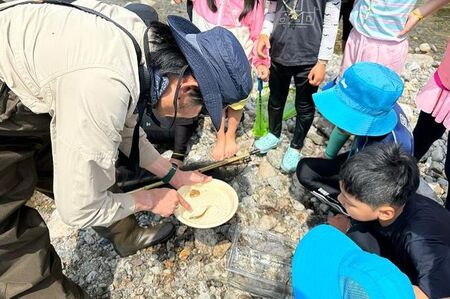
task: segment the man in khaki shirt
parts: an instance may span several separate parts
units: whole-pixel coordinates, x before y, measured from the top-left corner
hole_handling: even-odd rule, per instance
[[[55,198],[57,210],[65,223],[80,227],[93,227],[101,235],[111,240],[117,252],[122,256],[133,254],[138,250],[167,240],[173,234],[174,226],[167,222],[145,229],[138,226],[133,214],[139,211],[149,211],[168,218],[179,203],[189,210],[189,206],[175,190],[164,188],[136,192],[132,194],[114,193],[108,190],[115,182],[115,163],[119,150],[130,156],[136,119],[136,106],[143,101],[150,103],[160,116],[196,117],[204,104],[216,128],[220,127],[222,105],[235,102],[247,96],[251,88],[250,72],[245,54],[236,39],[226,30],[219,28],[201,33],[190,22],[178,17],[169,17],[169,26],[158,22],[151,24],[146,35],[146,25],[136,14],[126,9],[90,0],[79,0],[72,4],[92,9],[111,19],[106,19],[71,6],[43,3],[20,4],[16,1],[0,4],[0,77],[17,97],[3,97],[0,101],[0,298],[81,298],[87,296],[81,289],[62,275],[60,261],[49,241],[48,229],[37,211],[24,205],[36,187]],[[140,166],[161,177],[177,189],[182,185],[208,181],[210,178],[199,173],[177,170],[153,148],[140,128],[138,135]],[[143,65],[153,80],[149,98],[140,97],[139,68]],[[143,54],[139,62],[137,52],[131,38],[117,23],[133,36]],[[144,37],[148,37],[149,53],[145,52]]]

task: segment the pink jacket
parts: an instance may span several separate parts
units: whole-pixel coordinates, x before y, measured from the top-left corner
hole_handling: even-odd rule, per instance
[[[215,0],[218,9],[215,13],[210,10],[206,0],[193,0],[193,23],[203,31],[210,29],[216,26],[221,26],[228,29],[234,34],[241,44],[246,52],[250,62],[256,67],[263,64],[270,68],[270,58],[263,59],[257,55],[256,46],[257,40],[263,27],[264,17],[264,4],[265,0],[259,0],[254,9],[247,14],[240,22],[239,18],[244,6],[244,0]]]

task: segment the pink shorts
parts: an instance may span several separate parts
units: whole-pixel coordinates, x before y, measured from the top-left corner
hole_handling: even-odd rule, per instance
[[[408,43],[407,38],[400,42],[396,41],[390,41],[373,39],[360,34],[355,28],[350,33],[346,44],[340,74],[342,74],[351,65],[358,62],[373,62],[381,64],[390,68],[399,74],[402,72],[408,52]]]

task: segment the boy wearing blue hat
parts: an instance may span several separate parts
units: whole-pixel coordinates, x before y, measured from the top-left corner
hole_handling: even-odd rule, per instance
[[[419,183],[419,174],[417,166],[412,156],[413,138],[407,126],[406,118],[396,102],[403,89],[403,84],[396,73],[384,66],[373,63],[357,63],[347,69],[339,83],[332,88],[314,95],[315,104],[322,115],[335,125],[357,136],[349,153],[340,155],[334,159],[307,158],[300,161],[297,170],[298,180],[320,200],[359,222],[350,229],[350,219],[341,214],[329,219],[329,223],[333,224],[345,232],[349,229],[349,236],[364,250],[376,253],[388,258],[404,272],[415,286],[415,291],[427,297],[438,298],[450,296],[450,213],[430,199],[415,193]]]
[[[407,276],[388,260],[377,255],[365,252],[343,233],[329,225],[319,225],[308,232],[300,241],[293,256],[292,269],[292,284],[294,298],[299,299],[361,299],[365,298],[376,299],[415,299],[412,285]]]
[[[413,154],[413,137],[406,116],[397,102],[403,91],[403,83],[398,75],[388,68],[379,64],[367,62],[361,62],[353,65],[345,71],[341,80],[333,87],[313,95],[314,102],[321,115],[336,126],[356,136],[354,140],[350,152],[342,154],[333,159],[305,158],[300,161],[297,167],[297,176],[300,182],[320,200],[334,208],[340,212],[346,214],[337,200],[339,192],[338,174],[341,166],[349,157],[362,150],[366,146],[375,142],[400,144],[407,152]]]
[[[450,212],[431,199],[416,193],[419,182],[419,171],[414,158],[395,144],[375,144],[368,147],[344,163],[340,172],[340,193],[338,197],[339,202],[353,221],[343,215],[334,216],[327,221],[344,232],[364,250],[378,254],[389,259],[405,273],[413,283],[417,298],[450,298]]]

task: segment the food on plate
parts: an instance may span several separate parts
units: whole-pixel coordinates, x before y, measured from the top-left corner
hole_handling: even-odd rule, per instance
[[[200,191],[196,189],[192,189],[189,194],[189,195],[191,198],[198,197],[200,195]]]

